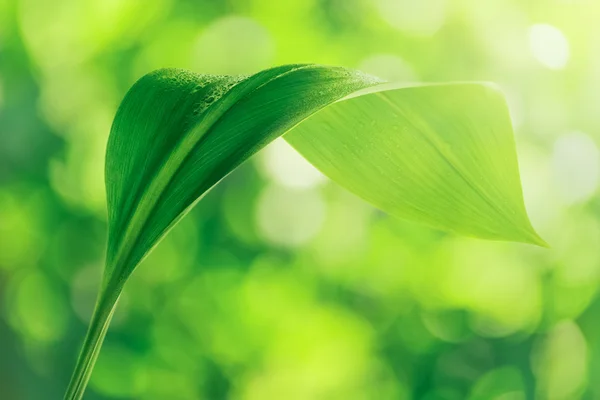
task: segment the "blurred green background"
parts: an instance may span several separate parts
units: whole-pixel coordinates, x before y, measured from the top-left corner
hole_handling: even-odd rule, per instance
[[[190,400],[195,399],[266,399],[315,400],[404,399],[445,400],[600,399],[600,201],[598,197],[600,121],[600,2],[593,0],[103,0],[0,0],[0,399],[60,399],[71,373],[92,309],[104,257],[106,218],[103,176],[105,144],[116,107],[130,85],[143,74],[160,67],[181,67],[199,72],[225,74],[251,73],[276,64],[311,62],[355,67],[389,80],[413,82],[480,80],[497,82],[507,95],[514,121],[526,201],[533,223],[553,249],[466,239],[390,218],[325,179],[280,139],[220,183],[138,268],[124,293],[90,383],[86,399]]]

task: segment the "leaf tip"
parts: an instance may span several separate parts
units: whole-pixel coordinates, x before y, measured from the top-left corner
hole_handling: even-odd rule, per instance
[[[551,246],[536,232],[532,229],[527,239],[526,243],[535,245],[544,248],[549,249]]]
[[[531,223],[527,219],[527,225],[522,227],[519,231],[519,235],[512,240],[527,244],[538,246],[544,248],[550,248],[550,246],[536,231],[533,227]]]

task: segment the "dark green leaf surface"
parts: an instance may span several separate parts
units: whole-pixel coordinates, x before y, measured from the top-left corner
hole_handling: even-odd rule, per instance
[[[106,180],[109,215],[109,242],[107,266],[107,277],[118,271],[119,277],[128,275],[148,251],[178,218],[205,192],[247,158],[317,110],[354,91],[378,83],[374,78],[340,68],[305,65],[274,68],[243,79],[228,77],[202,76],[179,70],[160,70],[146,76],[136,83],[125,98],[116,116],[108,146],[106,164]]]

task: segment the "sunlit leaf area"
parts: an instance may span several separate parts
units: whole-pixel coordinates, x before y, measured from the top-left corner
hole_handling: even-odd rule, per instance
[[[316,63],[357,69],[399,85],[459,82],[493,82],[506,98],[513,127],[525,205],[533,227],[551,248],[465,237],[398,218],[367,203],[370,194],[380,189],[377,205],[385,204],[386,185],[352,186],[360,176],[331,180],[297,152],[334,177],[342,172],[326,167],[332,158],[347,159],[343,152],[323,156],[310,146],[331,136],[300,140],[310,132],[360,124],[359,110],[349,101],[319,114],[254,155],[209,191],[140,264],[124,289],[85,394],[85,400],[284,400],[455,400],[600,399],[600,202],[597,197],[600,169],[600,3],[594,0],[66,0],[0,0],[0,400],[59,400],[65,392],[94,307],[106,258],[108,224],[104,158],[113,118],[126,92],[140,77],[158,68],[173,67],[206,74],[247,75],[282,64]],[[467,165],[471,176],[486,182],[490,160]],[[446,228],[461,233],[462,212],[448,209]],[[378,125],[365,126],[366,144],[387,140]],[[505,175],[494,169],[498,183],[517,174],[510,159]],[[409,108],[422,98],[396,95]],[[367,104],[374,112],[387,113],[382,101]],[[405,165],[423,162],[416,153]],[[466,112],[457,96],[456,113]],[[403,143],[390,140],[390,152]],[[432,197],[430,205],[450,203]],[[442,121],[439,114],[426,121]],[[407,204],[417,194],[406,194]]]

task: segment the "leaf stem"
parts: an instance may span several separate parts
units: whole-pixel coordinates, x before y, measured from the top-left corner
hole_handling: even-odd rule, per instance
[[[63,400],[81,400],[90,377],[111,320],[122,289],[122,284],[118,287],[110,290],[101,289],[97,299],[94,311],[84,342],[68,387]]]

